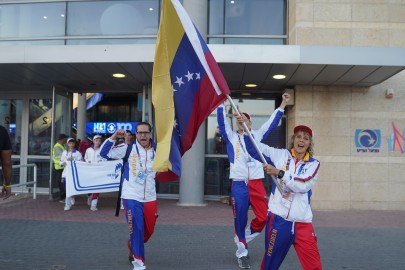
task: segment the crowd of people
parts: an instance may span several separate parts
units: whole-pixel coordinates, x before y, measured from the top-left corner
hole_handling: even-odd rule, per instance
[[[314,157],[313,133],[310,127],[302,125],[295,126],[287,149],[274,148],[262,143],[280,123],[286,105],[291,97],[283,93],[281,105],[260,128],[252,130],[252,117],[246,112],[234,112],[238,127],[236,131],[232,130],[227,120],[226,112],[221,104],[217,109],[217,120],[220,134],[225,142],[230,166],[230,173],[229,177],[232,182],[230,197],[234,222],[234,241],[236,245],[235,254],[239,268],[250,269],[250,261],[248,244],[265,229],[264,253],[261,269],[279,269],[291,246],[294,246],[303,269],[322,269],[316,235],[312,223],[312,213],[310,204],[313,187],[317,180],[320,164]],[[122,189],[120,198],[129,230],[129,237],[127,244],[129,251],[129,260],[135,270],[145,269],[145,244],[153,234],[158,215],[155,181],[156,172],[152,170],[156,147],[155,143],[152,139],[152,126],[146,122],[140,122],[136,128],[135,139],[131,131],[119,129],[103,142],[103,138],[99,135],[94,136],[86,149],[80,149],[77,140],[61,133],[52,149],[53,163],[53,176],[59,187],[60,201],[64,203],[64,211],[71,210],[75,202],[74,196],[66,197],[66,163],[72,160],[96,163],[112,160],[123,160],[121,181]],[[0,145],[3,180],[2,196],[6,199],[11,195],[11,146],[7,136],[7,130],[0,126]],[[273,184],[271,192],[267,195],[263,183],[264,173],[273,176],[278,185]],[[99,193],[88,194],[87,200],[91,211],[97,211]],[[250,207],[253,211],[255,217],[249,222],[248,213]]]

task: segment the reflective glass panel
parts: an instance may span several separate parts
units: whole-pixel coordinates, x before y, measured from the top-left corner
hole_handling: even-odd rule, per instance
[[[44,155],[49,156],[51,152],[51,142],[52,110],[52,99],[31,99],[29,103],[29,119],[28,142],[28,155]],[[48,162],[49,165],[49,159]]]
[[[67,29],[68,35],[80,36],[93,35],[142,35],[157,34],[158,27],[159,7],[159,0],[140,0],[136,1],[100,1],[78,2],[68,2],[68,14]]]
[[[9,131],[12,148],[12,155],[20,155],[21,147],[21,134],[22,124],[21,120],[22,118],[23,104],[23,100],[0,100],[0,123]]]
[[[24,4],[10,4],[0,5],[0,38],[9,38],[38,37],[61,36],[65,35],[65,2],[58,2],[56,3],[46,3]]]
[[[209,35],[286,35],[286,0],[238,0],[232,1],[226,0],[209,0]],[[243,38],[233,39],[226,39],[214,40],[210,38],[210,43],[225,43],[250,44],[284,44],[284,41],[277,42],[273,40]]]
[[[50,172],[49,159],[28,159],[28,164],[36,164],[37,168],[37,187],[49,187],[49,180]],[[27,182],[35,181],[34,180],[34,169],[33,167],[29,167],[28,169],[27,167]],[[34,186],[32,185],[28,185],[27,188],[31,188]]]

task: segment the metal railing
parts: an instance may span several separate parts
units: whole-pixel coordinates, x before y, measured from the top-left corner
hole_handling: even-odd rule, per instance
[[[34,177],[33,181],[27,182],[24,183],[11,185],[11,187],[12,189],[16,187],[24,186],[33,185],[33,199],[36,199],[37,181],[37,165],[35,164],[27,164],[25,165],[12,165],[12,169],[19,168],[28,167],[32,167],[34,168],[33,175]],[[0,167],[0,172],[2,169],[2,167]]]

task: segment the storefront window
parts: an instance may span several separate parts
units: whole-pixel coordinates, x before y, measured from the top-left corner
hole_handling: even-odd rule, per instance
[[[52,110],[52,99],[31,99],[29,103],[29,111],[28,150],[28,155],[44,155],[49,156],[51,152],[51,140]]]
[[[23,100],[16,100],[10,99],[12,100],[0,100],[0,118],[1,124],[9,131],[12,147],[12,155],[20,155],[21,147],[21,133],[22,125],[21,120],[22,116],[21,114],[23,106]]]

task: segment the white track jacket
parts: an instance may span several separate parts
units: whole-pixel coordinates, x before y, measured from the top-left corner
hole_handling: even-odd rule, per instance
[[[250,157],[246,149],[245,143],[242,135],[232,130],[226,118],[225,106],[221,105],[217,109],[217,118],[218,126],[222,136],[226,143],[227,152],[230,164],[230,179],[246,181],[252,179],[259,179],[264,178],[264,174],[262,164],[261,162]],[[252,135],[259,141],[268,136],[278,125],[285,111],[279,108],[274,111],[269,119],[257,130],[251,130]],[[248,166],[249,159],[252,163]]]
[[[144,148],[135,140],[128,158],[128,162],[124,166],[122,189],[122,193],[121,198],[126,199],[136,200],[140,202],[147,202],[156,200],[155,175],[157,173],[152,170],[152,166],[154,157],[154,146],[147,149]],[[114,141],[109,138],[102,145],[100,154],[103,158],[110,159],[124,159],[128,147],[131,146],[124,143],[114,146]]]
[[[273,185],[268,205],[269,211],[284,218],[284,219],[295,222],[312,222],[313,215],[310,204],[312,189],[317,180],[320,166],[320,162],[314,158],[310,158],[308,152],[303,159],[295,163],[294,152],[294,148],[290,151],[286,149],[277,149],[261,143],[257,143],[259,149],[264,156],[267,162],[277,168],[285,171],[284,178],[278,179],[283,189],[283,194]],[[248,136],[243,136],[249,153],[254,158],[260,158],[253,144]]]

